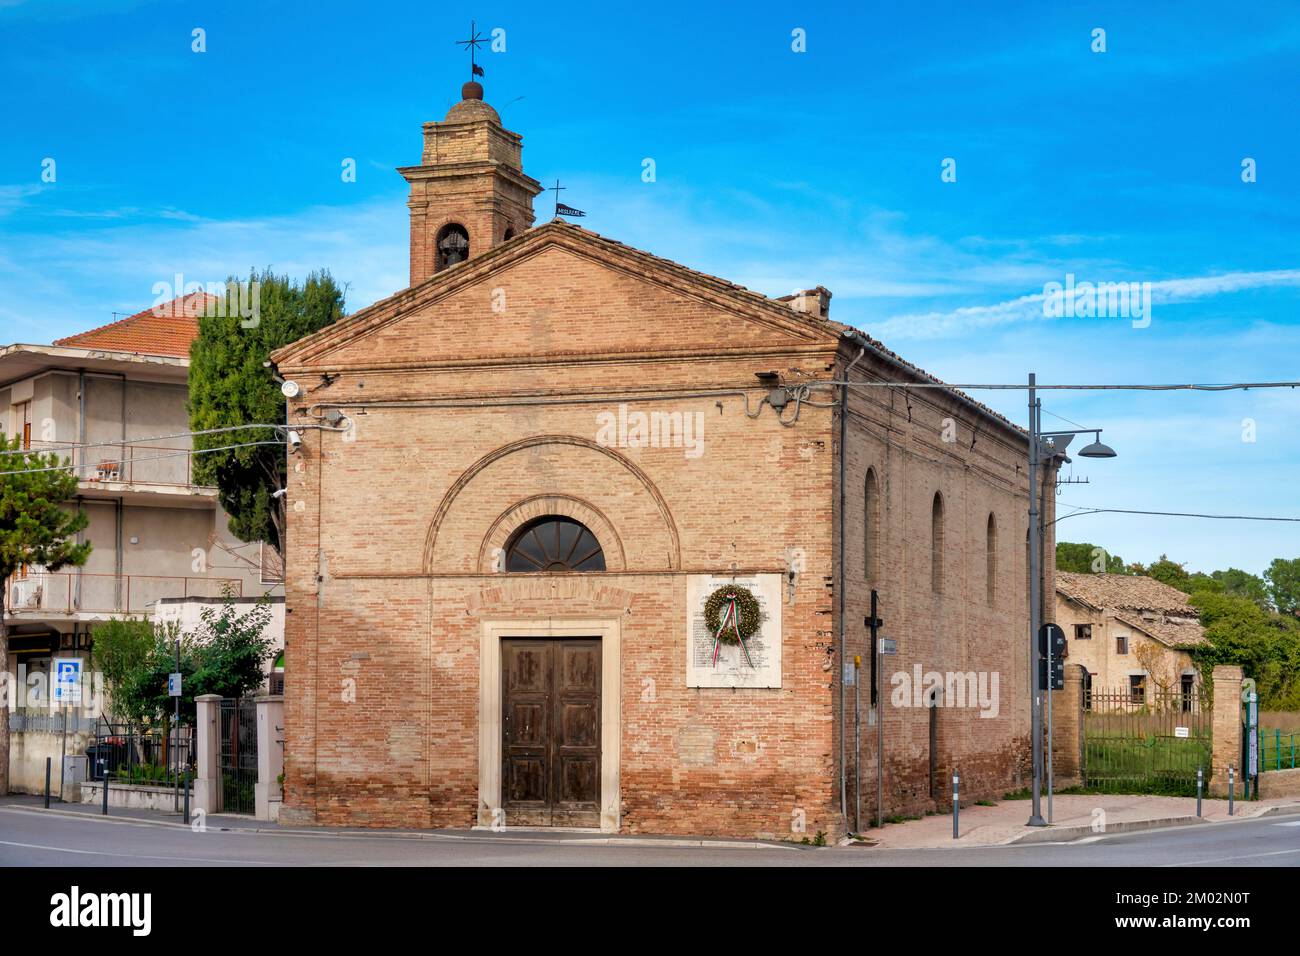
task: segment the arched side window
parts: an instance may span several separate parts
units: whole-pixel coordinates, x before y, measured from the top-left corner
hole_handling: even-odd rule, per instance
[[[987,522],[986,537],[986,592],[987,604],[991,607],[995,605],[996,591],[997,556],[997,525],[995,515],[990,512]]]
[[[879,483],[873,468],[869,468],[865,479],[864,496],[864,579],[873,580],[878,574],[880,530],[880,500]]]
[[[438,232],[435,243],[436,251],[436,260],[435,271],[441,271],[446,268],[466,260],[469,256],[469,239],[467,230],[461,225],[457,223],[448,223]]]
[[[941,594],[943,590],[944,540],[944,507],[941,493],[935,492],[932,508],[931,551],[932,556],[931,567],[932,592]]]
[[[503,241],[507,241],[515,237],[516,232],[513,226],[507,226],[503,235]]]
[[[586,526],[568,517],[548,515],[533,520],[525,524],[512,536],[506,548],[506,571],[511,572],[563,572],[570,571],[591,572],[606,571],[606,566],[602,548],[595,536]]]

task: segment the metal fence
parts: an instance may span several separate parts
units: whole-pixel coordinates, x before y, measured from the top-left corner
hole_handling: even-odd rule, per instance
[[[196,576],[139,575],[78,572],[43,572],[31,571],[20,577],[16,575],[9,580],[9,610],[16,617],[32,614],[95,612],[147,613],[163,598],[221,597],[228,591],[236,597],[242,596],[242,579]]]
[[[1141,687],[1116,690],[1088,690],[1085,695],[1084,739],[1084,786],[1098,791],[1179,795],[1195,795],[1198,767],[1208,781],[1212,770],[1212,715],[1204,706],[1198,689],[1169,689]]]
[[[1261,729],[1258,733],[1259,768],[1261,772],[1296,768],[1300,765],[1297,761],[1297,734],[1293,733],[1284,734],[1281,730],[1270,731]]]
[[[222,785],[222,811],[228,813],[251,814],[255,812],[255,786],[257,782],[258,766],[256,704],[252,698],[233,699],[225,698],[220,703],[220,770]]]
[[[88,779],[100,781],[107,772],[111,783],[176,787],[187,770],[191,781],[195,778],[195,753],[193,728],[185,724],[166,733],[160,728],[145,728],[131,724],[117,724],[102,720],[97,725],[93,741],[86,749]]]

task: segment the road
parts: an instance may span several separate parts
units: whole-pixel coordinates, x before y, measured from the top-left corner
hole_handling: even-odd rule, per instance
[[[431,832],[422,835],[258,832],[210,828],[204,833],[173,824],[0,806],[0,866],[96,867],[101,866],[435,866],[458,867],[525,866],[736,866],[741,867],[952,866],[1079,867],[1102,866],[1300,866],[1300,814],[1088,838],[1082,841],[1021,846],[909,850],[854,848],[678,846],[643,840],[630,845],[583,843],[579,835],[504,833]]]

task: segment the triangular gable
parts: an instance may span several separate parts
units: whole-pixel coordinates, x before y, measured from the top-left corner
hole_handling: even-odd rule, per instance
[[[541,226],[274,353],[273,358],[283,368],[376,368],[551,356],[688,355],[700,351],[824,349],[835,345],[838,329],[758,294],[561,222]]]

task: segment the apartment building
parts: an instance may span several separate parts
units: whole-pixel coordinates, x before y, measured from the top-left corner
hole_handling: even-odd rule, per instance
[[[247,600],[267,593],[283,602],[277,560],[268,560],[260,545],[240,542],[227,531],[228,517],[218,503],[217,488],[194,483],[187,409],[189,349],[210,296],[198,291],[96,329],[42,345],[14,344],[0,348],[0,431],[21,436],[26,447],[54,452],[70,460],[80,480],[75,502],[90,519],[81,537],[94,545],[86,565],[52,572],[36,567],[24,568],[5,583],[9,617],[8,672],[25,678],[11,722],[11,787],[31,791],[51,746],[58,764],[61,742],[43,739],[51,728],[48,677],[53,657],[89,657],[93,625],[114,616],[156,616],[162,601],[173,607],[165,616],[176,617],[176,604],[233,594]],[[83,713],[81,722],[68,727],[84,732],[97,714]]]

